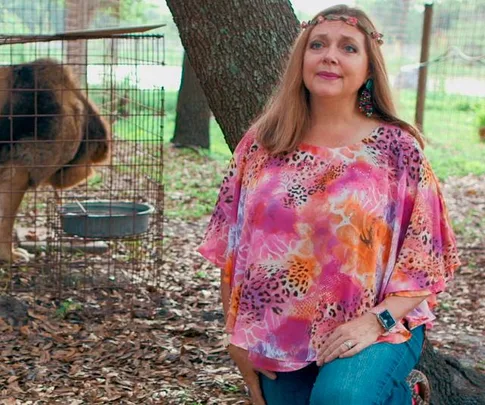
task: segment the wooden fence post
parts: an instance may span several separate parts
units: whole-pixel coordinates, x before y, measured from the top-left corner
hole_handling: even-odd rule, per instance
[[[416,106],[415,119],[415,123],[418,128],[423,131],[426,94],[426,89],[428,66],[426,65],[421,65],[419,69],[419,74]],[[423,27],[421,50],[420,64],[427,63],[429,59],[429,51],[431,40],[432,24],[433,4],[425,4],[425,9]]]

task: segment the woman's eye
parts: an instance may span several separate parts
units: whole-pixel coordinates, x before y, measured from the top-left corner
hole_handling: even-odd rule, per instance
[[[322,48],[323,47],[323,43],[322,43],[318,41],[315,41],[310,44],[310,49],[312,49],[317,50]]]
[[[357,50],[354,46],[350,45],[346,45],[344,48],[345,51],[351,53],[356,53],[357,51]]]

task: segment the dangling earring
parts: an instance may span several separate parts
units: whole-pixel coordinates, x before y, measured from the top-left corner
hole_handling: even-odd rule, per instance
[[[373,83],[372,79],[368,79],[365,84],[365,88],[362,91],[359,98],[359,110],[363,113],[368,117],[372,116],[374,111],[372,101],[372,91]]]

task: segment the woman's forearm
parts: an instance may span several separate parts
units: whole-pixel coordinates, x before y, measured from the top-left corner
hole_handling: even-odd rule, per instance
[[[375,307],[382,309],[387,309],[391,314],[394,318],[397,321],[403,318],[423,301],[431,295],[424,295],[422,296],[415,297],[393,296],[389,296],[379,304]]]

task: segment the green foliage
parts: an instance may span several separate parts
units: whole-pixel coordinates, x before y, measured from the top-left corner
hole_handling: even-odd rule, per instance
[[[471,103],[467,101],[458,101],[454,103],[454,109],[465,112],[472,111],[474,111],[476,107]]]
[[[82,305],[78,302],[75,301],[71,299],[66,299],[68,300],[63,301],[57,309],[55,313],[56,316],[60,318],[65,319],[70,313],[75,312],[81,309],[82,309]]]
[[[479,128],[481,128],[485,127],[485,105],[483,105],[482,108],[478,109],[477,107],[476,118],[477,124]]]
[[[424,5],[432,2],[428,0],[405,1],[400,0],[357,0],[356,3],[370,15],[378,29],[384,30],[386,42],[392,43],[402,32],[408,44],[419,44],[421,39],[424,11]],[[462,34],[470,32],[469,26],[479,21],[484,11],[482,1],[453,0],[433,0],[433,18],[435,30],[439,30],[440,36],[457,39],[462,39],[468,42],[474,39]],[[406,24],[402,28],[401,17],[407,5],[409,9]],[[475,45],[480,46],[480,37],[477,30]]]
[[[102,176],[98,173],[95,174],[95,175],[88,179],[88,184],[90,189],[95,189],[102,186],[103,182]]]
[[[485,174],[485,162],[483,158],[485,154],[485,145],[479,141],[476,129],[475,120],[478,101],[476,97],[459,96],[454,98],[438,92],[427,92],[424,133],[429,142],[426,147],[425,152],[429,159],[434,170],[439,178],[443,180],[450,176],[463,176],[471,173],[476,174]],[[414,122],[416,95],[415,91],[401,91],[399,99],[399,112],[402,117],[409,122]]]
[[[159,0],[120,0],[120,7],[119,14],[120,22],[125,25],[131,25],[146,24],[152,22],[161,18],[160,4]],[[118,12],[112,5],[104,8],[104,13],[110,15],[114,15]]]
[[[123,98],[127,102],[124,106],[120,107],[120,100],[116,101],[116,106],[109,112],[117,116],[114,125],[114,132],[119,135],[128,140],[147,141],[163,141],[160,135],[163,125],[164,105],[163,94],[157,89],[150,90],[138,89],[127,78],[121,83],[116,85],[116,95]],[[89,93],[90,98],[96,105],[105,105],[111,99],[111,94],[105,90],[110,87],[107,83],[106,85],[90,86]],[[143,121],[143,127],[148,129],[146,132],[140,131],[140,122]],[[123,113],[127,113],[127,117],[123,118]],[[174,109],[173,103],[168,106]],[[174,96],[169,100],[172,102]]]
[[[222,390],[225,392],[230,393],[236,393],[241,392],[240,388],[236,385],[228,383],[226,383],[222,386]]]
[[[455,232],[463,238],[469,241],[477,240],[481,240],[483,237],[483,229],[485,229],[485,219],[479,209],[475,209],[473,208],[468,211],[464,217],[456,218],[452,220],[452,225]],[[472,263],[469,263],[469,267],[476,268],[476,264]]]
[[[1,20],[4,24],[2,33],[23,34],[50,34],[66,31],[65,16],[65,0],[0,0]],[[116,9],[111,3],[102,0],[93,20],[90,24],[90,28],[104,28],[108,26],[127,25],[137,25],[161,22],[163,18],[159,0],[120,0],[119,22]]]
[[[229,159],[231,155],[230,150],[224,138],[222,131],[214,118],[211,118],[210,125],[211,143],[210,156],[219,161],[223,160],[224,161]],[[177,100],[178,92],[174,91],[165,92],[164,108],[165,115],[164,124],[164,142],[169,142],[173,136],[175,125]],[[153,121],[157,122],[158,117],[153,117]],[[206,154],[208,153],[203,151],[201,153]]]
[[[213,118],[211,122],[211,151],[200,150],[196,151],[189,149],[174,149],[170,147],[170,140],[173,135],[176,111],[177,92],[167,92],[165,102],[166,109],[164,139],[165,143],[164,152],[164,181],[166,193],[165,204],[165,212],[167,216],[188,219],[200,217],[211,213],[218,194],[220,184],[229,159],[231,155],[220,128]]]
[[[401,0],[357,0],[356,3],[361,8],[369,15],[378,29],[385,34],[385,44],[392,44],[404,37],[407,43],[419,43],[422,29],[422,21],[423,11],[421,7],[412,7],[410,2],[406,2]],[[402,16],[406,11],[406,7],[409,7],[408,11],[408,17],[404,28],[400,23]]]
[[[211,155],[206,152],[189,149],[173,149],[166,143],[164,153],[164,182],[166,195],[165,200],[165,214],[169,217],[174,217],[188,219],[197,218],[211,213],[218,194],[220,185],[228,162],[223,158]]]
[[[197,271],[195,275],[196,278],[204,279],[208,278],[208,276],[207,272],[203,271]]]
[[[64,27],[63,1],[55,0],[50,2],[49,4],[44,1],[18,0],[0,0],[0,13],[2,13],[2,34],[50,34],[62,31]]]

